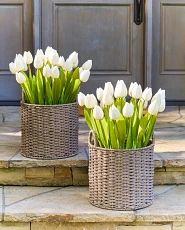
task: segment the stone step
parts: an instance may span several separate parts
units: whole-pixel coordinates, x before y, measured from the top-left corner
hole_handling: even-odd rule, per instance
[[[3,230],[81,230],[161,230],[185,230],[185,185],[170,185],[166,186],[155,186],[154,189],[155,196],[153,204],[147,208],[135,211],[114,211],[101,209],[91,205],[88,200],[88,187],[76,187],[72,186],[68,187],[58,187],[54,188],[50,187],[32,187],[10,186],[0,187],[0,229]]]
[[[58,160],[36,160],[23,157],[20,152],[21,135],[20,120],[20,107],[0,107],[0,112],[2,115],[2,119],[0,122],[0,185],[21,185],[44,186],[55,186],[78,185],[88,185],[88,148],[87,144],[88,128],[83,117],[80,118],[79,143],[79,152],[75,157]],[[184,119],[185,111],[185,107],[167,107],[166,112],[160,114],[157,122],[157,126],[155,132],[155,152],[154,156],[155,164],[155,177],[154,184],[185,184],[185,117]]]

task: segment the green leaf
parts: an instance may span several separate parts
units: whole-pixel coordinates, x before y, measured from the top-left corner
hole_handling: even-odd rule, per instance
[[[114,123],[113,120],[110,119],[109,126],[110,135],[111,143],[111,148],[114,149],[118,149],[119,148],[118,143],[116,132],[116,128]]]
[[[39,104],[42,105],[44,104],[44,100],[43,87],[43,81],[42,74],[41,74],[39,69],[38,68],[36,75],[36,85],[37,83],[38,94]]]
[[[126,145],[126,149],[132,149],[133,148],[132,135],[132,123],[130,118],[129,120],[129,128],[127,140]]]
[[[145,148],[148,144],[150,139],[153,134],[155,127],[156,123],[157,115],[152,115],[148,124],[147,129],[145,136],[144,146]]]
[[[124,117],[121,115],[120,117],[116,122],[118,133],[118,138],[121,149],[124,149],[125,145],[125,141],[127,132],[126,127],[126,123]]]
[[[85,107],[84,108],[84,114],[86,121],[87,124],[91,131],[92,130],[93,130],[92,124],[91,121],[91,109],[89,109]]]
[[[79,66],[78,69],[77,67],[73,73],[72,78],[76,80],[77,79],[79,79]]]

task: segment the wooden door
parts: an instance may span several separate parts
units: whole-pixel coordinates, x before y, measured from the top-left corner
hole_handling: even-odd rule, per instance
[[[153,24],[153,50],[152,73],[152,85],[155,91],[159,88],[164,88],[166,91],[166,96],[168,101],[173,103],[177,102],[181,102],[185,101],[185,0],[153,0],[153,18],[152,16]]]
[[[32,53],[33,43],[33,34],[32,30],[33,26],[32,17],[32,0],[0,0],[0,60],[0,105],[3,101],[6,105],[10,102],[16,101],[20,101],[21,97],[21,89],[20,85],[16,82],[15,77],[10,73],[9,68],[9,63],[14,60],[16,53],[22,53],[26,50],[30,50]]]
[[[102,88],[106,81],[111,81],[115,84],[118,79],[122,79],[129,85],[131,81],[137,81],[143,85],[144,79],[144,54],[143,56],[144,48],[143,44],[144,40],[143,33],[144,23],[138,26],[134,22],[134,0],[62,0],[44,0],[41,7],[42,11],[42,36],[41,40],[42,48],[45,49],[48,45],[53,47],[58,50],[60,55],[68,57],[71,52],[75,51],[79,53],[80,63],[81,66],[86,60],[91,59],[93,60],[93,65],[91,77],[89,81],[83,85],[83,92],[94,93],[96,88],[101,86]]]

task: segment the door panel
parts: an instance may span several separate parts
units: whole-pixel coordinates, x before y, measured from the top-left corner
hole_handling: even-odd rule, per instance
[[[155,91],[159,88],[163,88],[166,89],[166,96],[168,101],[185,101],[185,92],[184,88],[185,84],[185,43],[184,39],[185,35],[185,0],[154,0],[153,3],[153,56],[152,79],[152,84]]]
[[[21,98],[21,89],[20,85],[16,82],[15,77],[10,73],[9,68],[9,63],[14,60],[16,53],[23,53],[25,49],[32,51],[33,45],[32,20],[32,1],[28,0],[0,0],[0,32],[1,30],[0,37],[0,55],[1,53],[0,60],[0,101],[19,101]]]
[[[42,48],[45,49],[48,45],[52,46],[58,50],[60,55],[68,57],[71,52],[76,51],[79,53],[80,63],[79,62],[80,67],[86,60],[91,59],[93,60],[93,67],[90,80],[85,84],[83,86],[83,92],[95,93],[95,89],[98,87],[103,86],[106,81],[111,81],[115,84],[118,79],[122,79],[129,85],[131,81],[139,81],[142,85],[144,81],[143,76],[143,22],[139,27],[133,22],[134,18],[133,14],[134,8],[133,4],[134,0],[91,0],[87,2],[86,0],[45,0],[42,6]]]

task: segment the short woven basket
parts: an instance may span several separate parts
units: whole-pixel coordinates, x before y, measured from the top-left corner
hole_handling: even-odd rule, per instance
[[[78,105],[75,101],[75,103],[56,105],[42,105],[28,104],[21,101],[21,113],[22,141],[21,145],[22,149],[22,155],[26,157],[40,159],[51,159],[64,158],[71,157],[77,154],[78,150],[78,131],[79,127],[78,120]]]
[[[154,148],[154,144],[151,142],[147,147],[138,149],[126,150],[113,150],[97,147],[97,143],[94,131],[90,131],[89,136],[89,153],[90,157],[89,162],[89,199],[91,204],[97,207],[106,209],[127,211],[140,209],[148,206],[153,203],[153,188],[154,166],[153,156]]]

